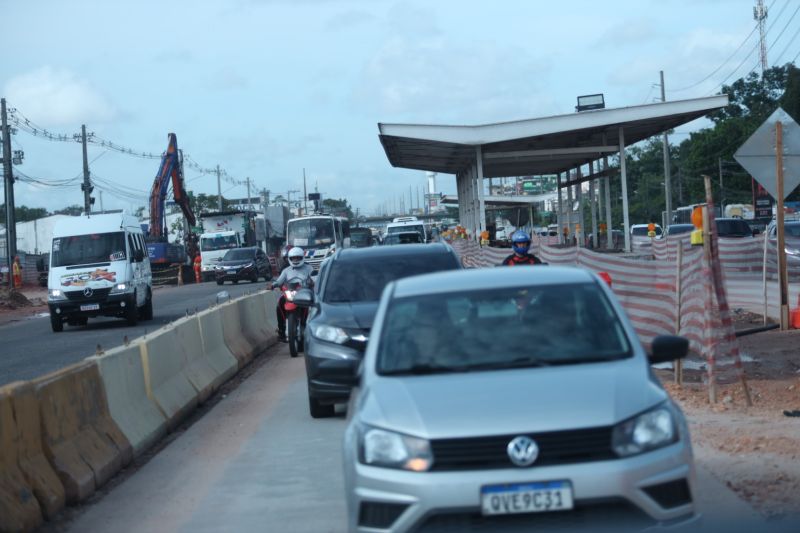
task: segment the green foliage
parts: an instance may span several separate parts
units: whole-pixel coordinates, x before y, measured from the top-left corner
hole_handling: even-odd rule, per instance
[[[322,200],[321,205],[324,211],[340,216],[345,216],[349,219],[354,219],[352,210],[346,199],[337,199],[327,198]]]
[[[190,206],[194,214],[197,215],[208,212],[215,212],[219,211],[218,206],[218,196],[201,193],[195,195],[193,192],[188,192]],[[231,208],[231,202],[223,196],[222,199],[222,210],[224,211]]]
[[[45,217],[49,215],[48,211],[44,208],[31,208],[23,205],[21,206],[15,206],[14,211],[15,220],[17,223],[22,222],[30,221]],[[5,204],[0,205],[0,223],[5,224],[6,210]]]

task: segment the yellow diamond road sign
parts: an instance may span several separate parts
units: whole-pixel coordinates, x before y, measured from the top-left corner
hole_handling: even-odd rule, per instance
[[[782,109],[778,108],[751,136],[735,153],[734,157],[741,166],[746,170],[770,193],[773,198],[777,199],[777,173],[775,151],[776,141],[775,126],[778,121],[782,122],[783,138],[784,199],[800,184],[800,125]]]

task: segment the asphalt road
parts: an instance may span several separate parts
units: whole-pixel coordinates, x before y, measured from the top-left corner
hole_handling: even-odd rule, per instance
[[[57,530],[75,532],[112,531],[119,533],[147,531],[172,532],[346,532],[346,511],[341,460],[342,434],[346,423],[343,415],[329,419],[313,420],[308,413],[303,358],[290,359],[286,345],[279,345],[263,365],[194,424],[172,441],[148,462],[94,503],[86,506],[66,524],[60,524]],[[696,496],[705,519],[701,531],[792,531],[781,524],[768,526],[754,515],[751,508],[699,464]]]
[[[266,287],[264,282],[254,283],[244,282],[234,285],[230,283],[220,286],[212,282],[180,286],[159,287],[154,292],[154,320],[141,322],[135,327],[128,326],[123,319],[103,318],[90,319],[87,326],[66,326],[61,334],[52,332],[48,315],[44,315],[0,326],[0,386],[13,381],[32,379],[76,362],[95,353],[98,344],[105,350],[122,344],[125,336],[132,339],[154,330],[185,315],[187,311],[203,310],[216,301],[216,295],[221,291],[227,291],[232,298]]]

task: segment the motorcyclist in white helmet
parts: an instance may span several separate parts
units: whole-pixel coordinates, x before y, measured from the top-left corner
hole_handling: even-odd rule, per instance
[[[304,287],[313,288],[312,272],[314,270],[312,266],[305,263],[304,258],[305,254],[303,249],[299,247],[293,247],[288,252],[287,257],[289,264],[281,273],[278,278],[271,283],[269,288],[276,288],[280,290],[289,280],[298,279],[302,282]],[[287,342],[286,333],[286,319],[285,306],[286,300],[284,295],[282,294],[278,301],[276,309],[279,339],[283,342]]]

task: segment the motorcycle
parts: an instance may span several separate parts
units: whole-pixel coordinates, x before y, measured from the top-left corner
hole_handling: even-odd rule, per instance
[[[307,319],[308,309],[299,307],[293,302],[296,292],[300,289],[304,287],[304,282],[296,277],[287,281],[281,289],[286,300],[284,308],[286,313],[288,342],[291,356],[296,358],[298,353],[304,351],[304,340],[306,320]]]

